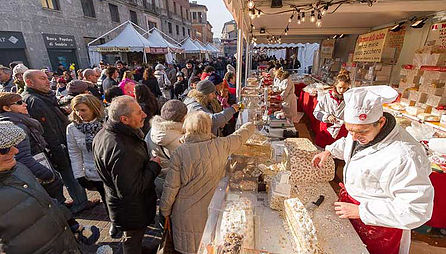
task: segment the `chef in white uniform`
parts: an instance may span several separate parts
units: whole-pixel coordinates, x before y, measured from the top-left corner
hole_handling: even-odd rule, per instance
[[[349,135],[326,147],[325,151],[313,157],[313,165],[319,168],[330,155],[345,161],[343,185],[341,184],[340,202],[335,202],[335,212],[342,218],[348,218],[363,241],[371,254],[409,253],[410,241],[410,230],[421,226],[432,217],[434,191],[428,175],[431,173],[430,163],[422,146],[404,130],[396,124],[395,118],[391,115],[383,112],[382,104],[392,102],[398,95],[396,91],[389,86],[355,87],[344,94],[345,104],[344,117],[345,127],[349,131]]]

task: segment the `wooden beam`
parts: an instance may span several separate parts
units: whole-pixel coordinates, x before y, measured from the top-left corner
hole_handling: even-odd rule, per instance
[[[393,0],[384,2],[380,0],[371,7],[366,4],[355,3],[353,4],[343,4],[335,13],[365,13],[388,12],[396,12],[394,11],[403,12],[435,12],[443,10],[446,10],[446,4],[444,0],[420,0],[404,1]],[[275,8],[270,8],[270,1],[260,2],[256,2],[256,7],[267,13],[272,13],[286,10],[290,9],[290,2],[284,3],[284,7],[279,9]],[[307,2],[294,1],[296,2],[292,4],[299,5],[304,4]],[[329,12],[333,11],[338,5],[329,7]]]
[[[366,33],[370,31],[370,28],[360,28],[343,27],[339,28],[291,28],[288,32],[288,36],[295,35],[323,35],[344,34],[361,34]],[[283,33],[283,29],[281,28],[269,28],[267,32],[273,35],[279,35]],[[255,36],[268,36],[265,34],[260,34],[258,29],[254,33]]]

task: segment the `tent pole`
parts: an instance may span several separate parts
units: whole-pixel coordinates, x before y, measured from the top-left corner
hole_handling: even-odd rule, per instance
[[[236,91],[237,101],[241,102],[241,94],[242,74],[243,64],[242,60],[243,50],[243,30],[242,32],[243,24],[243,18],[242,20],[243,10],[241,9],[240,8],[239,13],[240,20],[238,28],[237,47],[237,55],[236,82]]]
[[[97,38],[87,44],[87,46],[89,46],[93,43],[107,35],[111,33],[117,29],[125,24],[129,23],[129,21],[126,21],[123,23],[111,30]]]
[[[246,45],[245,62],[245,84],[246,82],[246,81],[249,76],[249,60],[251,55],[250,48],[250,36],[248,35],[246,39]]]

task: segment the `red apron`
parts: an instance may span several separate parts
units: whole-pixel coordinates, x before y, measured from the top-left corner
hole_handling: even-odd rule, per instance
[[[403,231],[404,230],[398,229],[378,226],[374,226],[366,225],[359,219],[349,219],[361,239],[366,246],[370,254],[398,254]],[[339,196],[339,201],[342,202],[351,203],[359,205],[360,203],[350,196],[347,192],[345,188],[344,184],[340,183],[341,190]]]

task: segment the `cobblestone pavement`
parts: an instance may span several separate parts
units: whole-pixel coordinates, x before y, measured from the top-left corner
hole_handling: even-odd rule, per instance
[[[113,250],[113,254],[118,254],[122,253],[122,248],[121,243],[124,238],[118,239],[114,239],[109,236],[108,232],[110,227],[110,223],[103,203],[101,201],[100,204],[89,210],[84,211],[81,213],[75,216],[76,220],[83,225],[93,225],[99,228],[100,232],[100,237],[96,244],[88,246],[86,245],[81,245],[81,249],[84,254],[96,253],[96,250],[101,246],[105,245],[109,245]],[[146,231],[145,237],[143,242],[144,246],[151,250],[151,251],[145,253],[155,253],[159,243],[162,233],[161,229],[152,227],[148,227]],[[100,200],[100,196],[98,192],[90,191],[87,190],[87,195],[89,200]],[[66,190],[63,191],[68,200],[70,200],[69,196]]]

